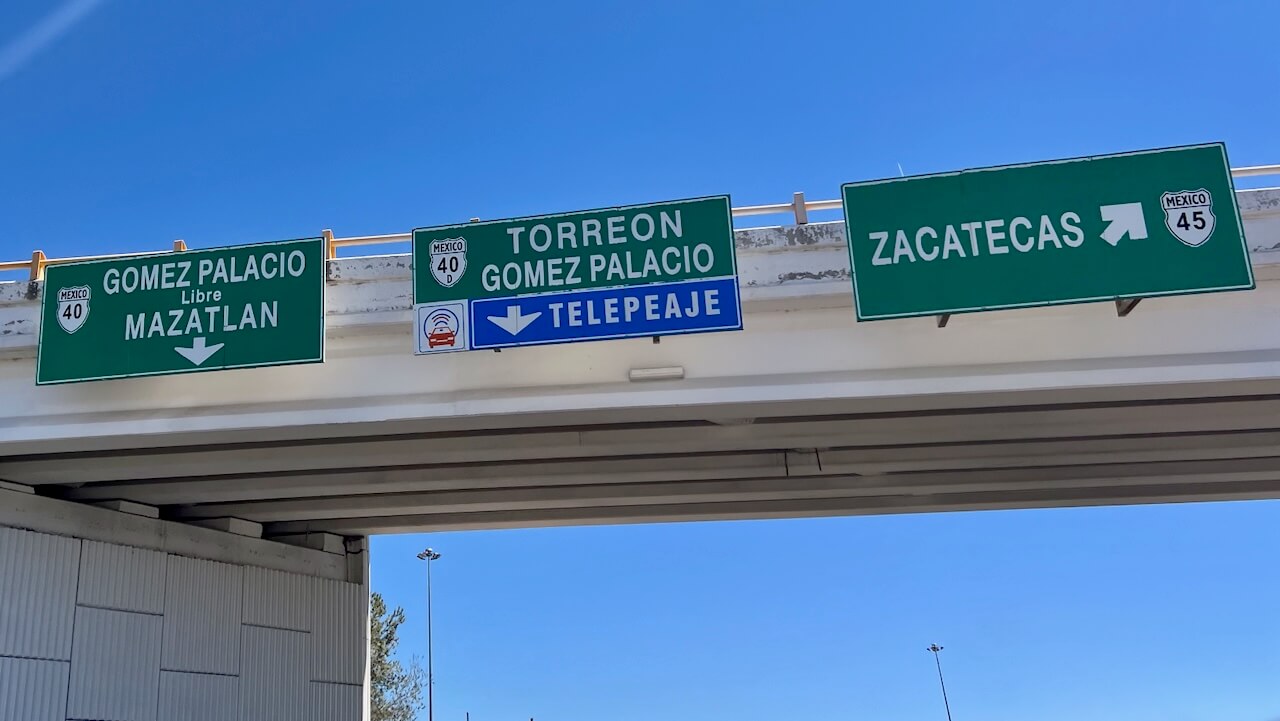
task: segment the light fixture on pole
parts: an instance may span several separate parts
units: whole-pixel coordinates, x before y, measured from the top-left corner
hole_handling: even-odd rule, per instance
[[[417,554],[417,558],[426,562],[427,566],[427,630],[428,652],[428,721],[433,721],[433,689],[434,685],[433,666],[432,633],[432,597],[431,574],[431,562],[441,558],[441,554],[430,548],[428,548]]]
[[[945,708],[948,721],[951,721],[951,715],[945,687],[940,661],[939,652],[943,650],[943,647],[935,643],[926,648],[935,655],[935,661],[937,668]]]

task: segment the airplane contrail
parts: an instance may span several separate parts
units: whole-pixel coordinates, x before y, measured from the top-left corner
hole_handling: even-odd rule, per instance
[[[0,50],[0,83],[16,73],[40,52],[51,45],[93,11],[104,0],[69,0],[1,49]]]

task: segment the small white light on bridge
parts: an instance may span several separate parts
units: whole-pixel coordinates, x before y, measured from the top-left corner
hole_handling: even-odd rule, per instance
[[[629,370],[629,381],[640,381],[673,380],[683,379],[685,374],[683,366],[671,366],[669,367],[641,368],[633,369]]]

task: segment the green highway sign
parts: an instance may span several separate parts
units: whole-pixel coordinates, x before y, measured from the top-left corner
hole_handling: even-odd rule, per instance
[[[43,287],[42,315],[36,384],[46,384],[324,361],[324,329],[325,244],[322,238],[307,239],[48,266]]]
[[[554,343],[741,329],[733,230],[729,196],[714,197],[419,229],[413,232],[413,268],[417,347],[419,354]]]
[[[1202,145],[845,184],[842,193],[858,320],[868,320],[1254,288],[1254,282],[1224,145]]]
[[[682,281],[735,274],[735,257],[728,195],[705,198],[505,220],[467,223],[414,230],[413,238],[415,304],[464,298],[473,300],[547,292]]]

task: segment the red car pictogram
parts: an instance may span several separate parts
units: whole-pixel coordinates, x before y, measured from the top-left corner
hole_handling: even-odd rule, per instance
[[[446,346],[453,347],[456,341],[456,333],[450,330],[446,327],[441,327],[432,330],[427,336],[429,348],[434,348],[438,346]]]

